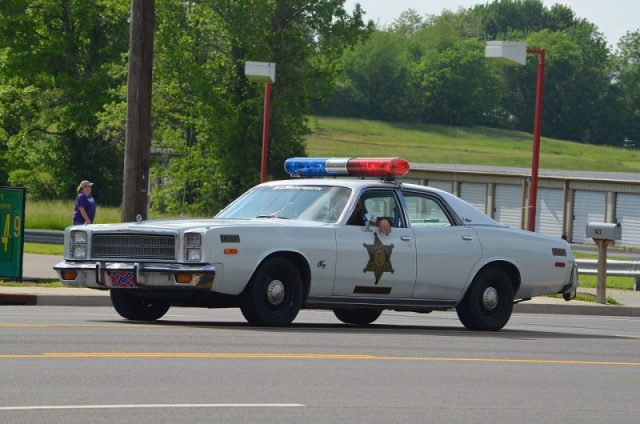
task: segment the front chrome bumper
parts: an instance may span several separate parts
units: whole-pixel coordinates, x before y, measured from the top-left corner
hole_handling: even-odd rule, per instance
[[[62,283],[68,286],[101,289],[107,289],[114,288],[112,273],[125,273],[130,272],[135,278],[135,286],[127,286],[127,288],[182,288],[187,287],[211,290],[216,270],[213,264],[194,264],[127,262],[85,261],[64,261],[57,263],[53,268],[57,272]],[[177,276],[192,276],[188,282],[178,282]]]

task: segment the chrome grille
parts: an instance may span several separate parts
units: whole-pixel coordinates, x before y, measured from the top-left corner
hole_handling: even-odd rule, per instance
[[[120,233],[114,234],[94,233],[92,237],[92,258],[116,258],[149,259],[175,260],[175,235],[158,235],[140,234]]]

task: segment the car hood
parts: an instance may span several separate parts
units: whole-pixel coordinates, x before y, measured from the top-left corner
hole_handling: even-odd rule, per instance
[[[83,225],[68,227],[66,231],[75,230],[87,230],[91,232],[129,232],[133,233],[166,232],[183,232],[188,230],[203,229],[210,229],[226,227],[249,226],[325,226],[329,224],[307,221],[272,218],[254,218],[252,219],[182,219],[156,220],[115,224],[101,224]]]

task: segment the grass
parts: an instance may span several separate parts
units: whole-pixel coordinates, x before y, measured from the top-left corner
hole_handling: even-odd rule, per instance
[[[335,156],[340,157],[363,156],[400,156],[411,162],[426,163],[447,163],[521,167],[528,168],[531,162],[532,135],[527,133],[479,127],[454,127],[438,125],[394,123],[354,119],[323,117],[309,117],[310,134],[306,139],[307,156]],[[591,145],[542,137],[540,159],[540,168],[593,171],[640,172],[640,151],[606,146]]]
[[[36,254],[59,255],[63,255],[63,245],[52,244],[30,243],[24,243],[24,253]]]
[[[0,280],[0,287],[36,287],[57,288],[61,288],[65,287],[61,282],[57,280],[35,281],[26,281],[21,283],[14,281],[8,281]]]
[[[42,201],[27,199],[25,213],[26,217],[25,228],[34,229],[62,230],[71,224],[74,201]],[[120,222],[120,208],[98,206],[95,223],[113,223]]]
[[[32,229],[55,230],[64,230],[67,226],[71,225],[72,214],[74,206],[74,200],[64,201],[43,201],[27,199],[25,213],[26,217],[25,228]],[[95,219],[95,224],[112,223],[117,223],[121,222],[121,209],[117,207],[98,206]],[[162,214],[151,211],[149,219],[157,219],[174,217],[174,215]]]
[[[591,294],[585,293],[577,293],[576,296],[575,300],[579,301],[596,303],[596,296]],[[614,299],[609,297],[605,297],[605,303],[611,305],[619,305],[621,304]],[[556,298],[562,298],[562,294],[555,294],[553,295],[549,295],[549,297]]]
[[[634,290],[634,277],[607,276],[606,281],[606,287],[611,289],[630,290]],[[597,287],[597,275],[580,275],[579,279],[580,283],[580,287],[591,288]]]
[[[607,276],[606,283],[607,288],[626,290],[634,290],[635,280],[633,277]],[[597,287],[597,275],[580,275],[580,287],[594,288]],[[591,253],[574,252],[574,257],[581,259],[597,259],[597,254]],[[608,255],[607,260],[628,260],[628,258]]]

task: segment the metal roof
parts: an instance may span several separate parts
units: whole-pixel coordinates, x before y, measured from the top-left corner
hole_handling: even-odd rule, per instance
[[[506,176],[527,177],[531,175],[531,168],[506,167],[462,164],[442,164],[414,163],[410,163],[411,171],[442,172],[450,173],[471,174],[481,175],[485,174]],[[554,179],[586,180],[591,181],[633,183],[640,183],[640,173],[626,173],[604,172],[542,169],[539,169],[539,178]]]

